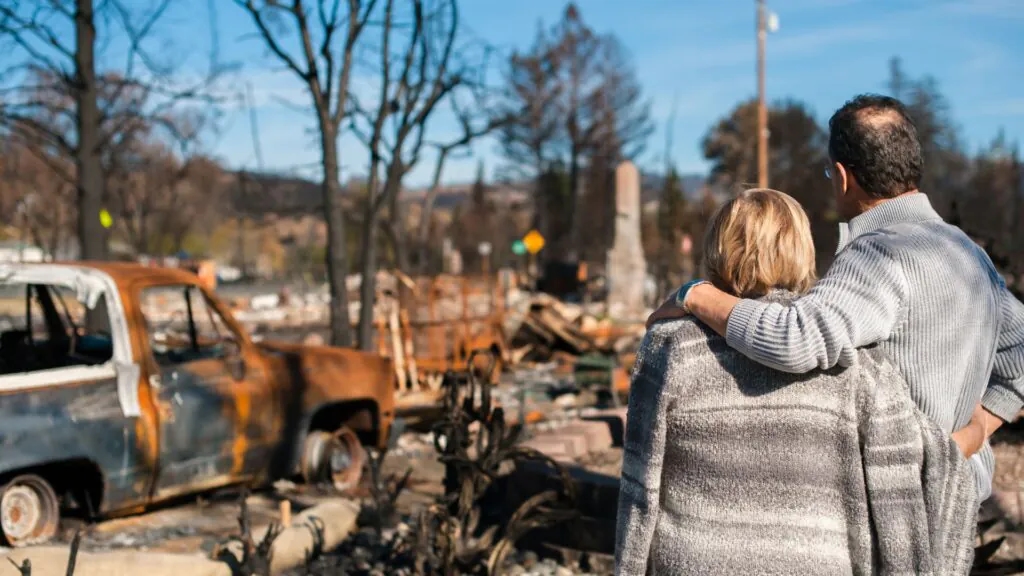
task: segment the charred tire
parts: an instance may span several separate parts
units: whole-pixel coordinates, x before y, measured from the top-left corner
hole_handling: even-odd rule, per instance
[[[13,547],[19,547],[48,541],[57,534],[60,517],[59,501],[53,489],[47,481],[37,475],[27,474],[13,478],[0,492],[0,531],[7,544]]]
[[[311,484],[330,483],[337,491],[346,491],[358,485],[366,462],[366,454],[356,434],[345,426],[333,433],[324,431],[311,431],[304,441],[301,465],[301,473],[306,483]]]

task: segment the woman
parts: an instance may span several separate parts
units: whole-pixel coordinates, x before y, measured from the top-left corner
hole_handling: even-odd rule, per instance
[[[801,375],[776,372],[742,356],[711,330],[691,317],[653,325],[638,352],[629,402],[617,528],[616,562],[617,574],[966,574],[972,561],[977,496],[970,469],[953,442],[916,409],[897,370],[875,349],[861,350],[855,367]],[[716,287],[741,297],[784,301],[809,288],[814,280],[814,251],[807,217],[795,199],[775,190],[749,190],[724,204],[714,216],[704,242],[705,274]]]

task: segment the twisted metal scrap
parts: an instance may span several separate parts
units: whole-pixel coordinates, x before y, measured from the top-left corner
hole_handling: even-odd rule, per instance
[[[410,465],[402,476],[389,475],[385,477],[383,473],[383,463],[390,451],[397,443],[399,437],[404,430],[404,423],[399,419],[392,427],[385,447],[380,451],[370,450],[366,452],[366,464],[370,473],[369,480],[370,502],[368,523],[373,527],[378,539],[383,539],[383,531],[385,526],[391,524],[397,509],[396,503],[399,496],[407,487],[414,470]]]
[[[263,538],[257,543],[253,538],[251,516],[247,503],[249,489],[244,487],[239,496],[240,511],[238,516],[239,534],[230,536],[226,540],[215,547],[212,556],[216,559],[226,562],[232,567],[233,573],[237,573],[256,576],[269,576],[272,554],[272,544],[284,529],[276,522],[272,522]],[[238,543],[241,548],[241,559],[236,559],[227,547],[232,543]]]
[[[550,526],[577,516],[575,486],[565,469],[553,460],[537,451],[517,446],[522,432],[522,425],[507,427],[503,408],[492,406],[490,378],[497,364],[496,357],[489,350],[476,350],[469,357],[470,372],[459,377],[452,373],[446,374],[445,418],[434,428],[435,448],[446,466],[444,506],[439,510],[435,521],[440,567],[444,574],[479,573],[481,569],[493,576],[500,576],[504,561],[518,539],[533,529]],[[501,540],[493,544],[498,527],[494,527],[478,537],[474,537],[480,518],[479,499],[498,476],[503,463],[517,460],[534,460],[543,462],[557,470],[562,480],[561,489],[546,491],[527,500],[514,513],[506,526]],[[473,369],[477,355],[489,355],[488,367],[480,373]],[[479,424],[474,443],[472,437],[472,424]]]

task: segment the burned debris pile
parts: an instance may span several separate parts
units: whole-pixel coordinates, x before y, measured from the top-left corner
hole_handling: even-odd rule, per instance
[[[635,359],[635,353],[644,332],[643,325],[614,323],[591,312],[584,306],[565,303],[543,293],[532,296],[523,313],[509,318],[507,324],[513,327],[509,343],[510,364],[517,368],[545,368],[560,379],[572,382],[574,390],[594,389],[607,404],[618,405],[629,389],[629,372]]]
[[[343,543],[339,550],[310,562],[305,568],[305,574],[397,574],[449,575],[466,574],[495,575],[508,574],[516,558],[514,554],[517,541],[533,530],[556,525],[576,517],[575,486],[561,465],[536,451],[519,445],[522,427],[507,425],[504,410],[493,403],[490,371],[496,367],[496,360],[491,354],[487,370],[445,374],[444,417],[434,426],[433,439],[437,457],[444,466],[443,493],[427,506],[403,520],[396,510],[395,502],[409,480],[410,471],[385,479],[381,473],[381,463],[387,452],[370,458],[370,499],[360,516],[362,529]],[[510,515],[494,514],[500,507],[490,505],[499,480],[519,464],[528,461],[545,467],[564,480],[553,488],[542,491],[523,502]],[[480,366],[474,355],[470,365]]]
[[[594,353],[609,355],[618,355],[634,351],[644,328],[636,325],[615,325],[610,319],[602,318],[586,310],[583,306],[566,303],[544,294],[535,294],[530,300],[526,313],[521,316],[519,325],[510,340],[512,363],[527,362],[548,362],[569,356],[583,356]]]

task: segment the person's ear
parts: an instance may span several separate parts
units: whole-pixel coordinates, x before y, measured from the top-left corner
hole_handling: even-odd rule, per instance
[[[844,194],[848,192],[851,177],[846,168],[841,163],[835,162],[833,165],[833,172],[837,180],[837,184],[839,185],[839,190]]]

